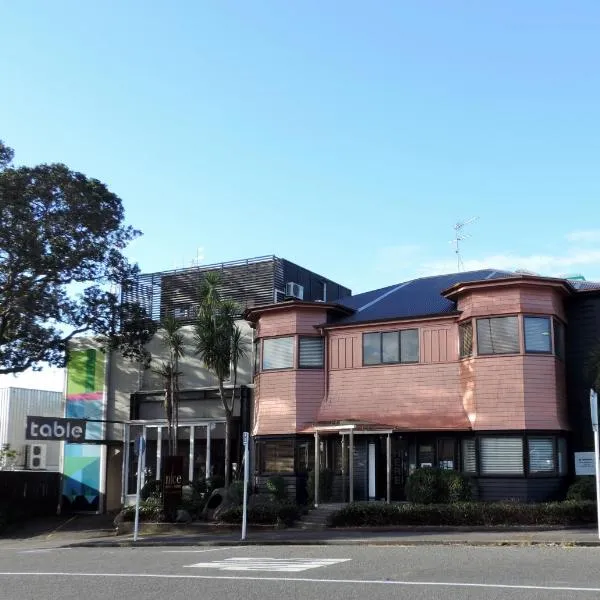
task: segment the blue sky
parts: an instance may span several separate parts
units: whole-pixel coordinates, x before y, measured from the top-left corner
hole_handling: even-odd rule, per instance
[[[141,2],[22,1],[0,3],[0,137],[16,150],[16,163],[60,162],[102,180],[123,199],[128,222],[145,232],[127,251],[145,272],[189,266],[200,248],[204,264],[272,253],[287,258],[361,292],[421,275],[456,270],[451,241],[455,222],[477,216],[463,251],[464,267],[522,268],[549,275],[581,272],[589,279],[600,279],[600,118],[600,4],[597,0],[566,2],[549,0],[369,2]]]

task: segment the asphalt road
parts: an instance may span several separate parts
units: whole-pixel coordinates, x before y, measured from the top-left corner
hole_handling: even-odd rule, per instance
[[[0,549],[0,600],[35,600],[54,598],[62,600],[132,599],[155,600],[223,599],[264,600],[330,600],[399,599],[422,600],[445,599],[574,600],[600,598],[600,548],[428,546],[421,547],[377,546],[276,546],[149,548]]]

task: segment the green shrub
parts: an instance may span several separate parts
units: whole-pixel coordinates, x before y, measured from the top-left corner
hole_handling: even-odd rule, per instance
[[[162,498],[162,481],[158,480],[150,480],[144,484],[140,491],[140,500],[146,500],[150,498]]]
[[[266,483],[266,487],[269,493],[271,493],[276,499],[281,500],[286,500],[286,486],[285,479],[280,476],[273,476],[268,479]]]
[[[409,477],[405,489],[407,499],[411,502],[425,504],[467,501],[471,499],[471,491],[469,479],[458,471],[433,468],[416,469]]]
[[[244,483],[242,480],[238,480],[231,483],[228,489],[227,494],[229,499],[237,505],[241,505],[243,503]],[[250,482],[247,487],[250,488]]]
[[[140,502],[140,511],[139,515],[140,521],[155,522],[165,522],[165,517],[163,509],[162,501],[157,498],[151,497],[146,500]],[[124,508],[123,517],[124,521],[135,521],[135,505]]]
[[[329,516],[328,524],[332,527],[389,526],[507,526],[530,525],[552,525],[575,526],[591,524],[596,522],[596,514],[595,503],[588,501],[577,502],[573,501],[560,502],[535,503],[503,502],[490,503],[484,502],[459,502],[448,504],[401,504],[359,503],[348,504]]]
[[[207,485],[209,493],[210,492],[216,489],[221,488],[225,486],[225,481],[223,476],[215,475],[207,480]]]
[[[595,478],[592,476],[580,476],[569,487],[566,496],[566,500],[581,501],[596,501],[596,495]]]
[[[249,524],[276,524],[281,522],[288,526],[293,524],[300,516],[301,512],[297,505],[289,503],[282,503],[277,502],[269,504],[262,504],[248,508],[247,517]],[[240,524],[242,521],[242,506],[225,511],[219,515],[219,520],[224,523],[235,524]]]

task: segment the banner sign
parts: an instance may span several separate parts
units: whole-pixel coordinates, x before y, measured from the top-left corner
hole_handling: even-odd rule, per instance
[[[184,467],[183,456],[166,456],[164,460],[164,467],[162,472],[163,506],[164,510],[167,515],[173,513],[181,503],[182,499],[182,492],[184,480]]]
[[[55,417],[27,416],[25,440],[42,442],[49,441],[65,441],[71,443],[85,443],[86,421],[78,419],[68,419]]]

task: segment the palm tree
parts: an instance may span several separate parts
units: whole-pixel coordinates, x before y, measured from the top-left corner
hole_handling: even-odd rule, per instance
[[[168,360],[163,362],[157,367],[152,370],[163,379],[164,387],[164,406],[167,420],[169,444],[169,455],[177,455],[178,435],[179,393],[179,379],[182,373],[179,369],[179,360],[185,355],[184,339],[181,331],[182,323],[171,316],[166,316],[161,325],[161,340],[168,353]]]
[[[240,313],[236,302],[222,299],[217,287],[221,281],[217,273],[207,273],[203,281],[200,292],[200,306],[195,326],[195,351],[200,357],[209,371],[215,375],[218,381],[219,394],[225,413],[225,486],[229,485],[231,480],[230,467],[231,425],[235,404],[238,363],[246,354],[246,348],[241,331],[235,323],[235,316]],[[226,392],[224,382],[231,377],[233,385],[230,396]]]

